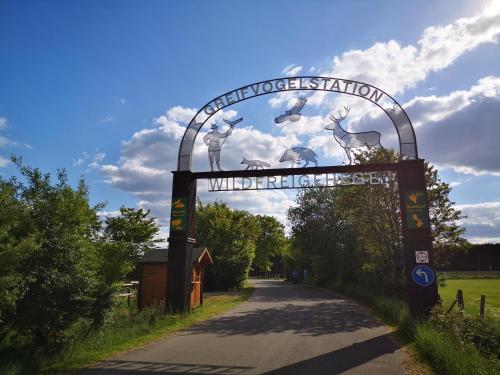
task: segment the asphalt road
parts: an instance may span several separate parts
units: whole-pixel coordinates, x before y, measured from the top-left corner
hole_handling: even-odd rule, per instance
[[[400,348],[390,339],[388,329],[376,322],[365,309],[330,292],[311,287],[290,285],[279,281],[260,280],[254,282],[256,289],[251,298],[228,313],[167,337],[161,340],[95,365],[79,373],[88,375],[173,374],[267,374],[271,375],[294,374],[382,374],[387,375],[404,374]]]

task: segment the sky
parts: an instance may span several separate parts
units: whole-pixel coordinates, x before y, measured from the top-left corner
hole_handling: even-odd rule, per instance
[[[465,236],[473,243],[500,242],[500,0],[460,0],[406,1],[176,1],[21,1],[1,0],[0,13],[0,176],[6,178],[17,173],[8,155],[21,155],[26,164],[53,173],[65,167],[73,184],[83,175],[89,185],[91,203],[108,202],[102,215],[116,215],[121,205],[149,209],[162,227],[161,238],[168,237],[171,190],[171,171],[176,169],[177,153],[184,130],[195,113],[213,98],[244,85],[268,79],[301,75],[315,75],[357,80],[377,86],[395,98],[404,108],[414,125],[420,157],[436,166],[442,179],[453,187],[450,198],[466,217],[459,222],[467,229]],[[223,119],[245,118],[225,143],[221,155],[223,169],[242,169],[241,158],[265,160],[275,167],[284,167],[278,160],[285,149],[296,146],[309,147],[317,153],[320,165],[340,165],[347,161],[344,151],[325,128],[330,114],[348,104],[352,110],[342,124],[349,131],[380,131],[382,145],[397,148],[395,131],[385,113],[365,100],[336,93],[290,92],[263,96],[230,106],[212,118],[225,131]],[[231,207],[274,216],[286,224],[286,209],[292,205],[297,191],[287,190],[207,193],[207,183],[199,182],[198,195],[203,202],[226,201]],[[275,124],[272,119],[291,107],[303,93],[309,99],[298,122]],[[207,128],[201,130],[194,147],[193,170],[209,170],[206,146],[201,142]]]

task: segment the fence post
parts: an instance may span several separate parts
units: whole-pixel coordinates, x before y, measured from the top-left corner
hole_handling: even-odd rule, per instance
[[[483,318],[484,318],[485,302],[485,295],[481,295],[480,304],[480,317]]]
[[[458,289],[457,294],[457,300],[458,306],[462,311],[464,308],[464,302],[463,293],[461,289]]]

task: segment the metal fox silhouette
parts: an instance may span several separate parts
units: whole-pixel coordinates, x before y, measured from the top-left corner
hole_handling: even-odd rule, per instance
[[[242,164],[246,164],[247,166],[246,170],[250,169],[257,169],[261,168],[264,169],[264,167],[271,167],[271,165],[263,161],[259,160],[249,160],[245,158],[244,157],[241,163]]]

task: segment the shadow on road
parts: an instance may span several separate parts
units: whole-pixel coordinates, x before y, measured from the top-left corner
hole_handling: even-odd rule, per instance
[[[282,283],[270,282],[268,287],[263,281],[259,281],[257,292],[248,302],[255,303],[246,311],[233,312],[232,314],[203,322],[185,330],[183,334],[189,335],[197,333],[211,333],[219,336],[269,334],[289,331],[306,336],[317,336],[342,332],[351,332],[363,328],[373,328],[381,326],[366,311],[354,303],[340,298],[328,292],[315,289],[287,285]],[[277,288],[281,290],[276,294]],[[279,301],[275,297],[279,295]],[[287,301],[294,301],[288,304]]]
[[[264,375],[287,375],[291,374],[318,375],[333,375],[342,373],[388,353],[394,353],[397,349],[390,339],[388,334],[380,336],[316,357],[267,372]],[[185,373],[203,375],[213,374],[222,375],[235,375],[244,374],[253,369],[252,367],[221,366],[207,365],[128,361],[116,360],[103,362],[92,368],[84,369],[80,374],[125,375],[141,375],[164,374],[162,375]]]
[[[192,374],[197,374],[236,375],[243,374],[253,367],[218,366],[210,365],[186,364],[151,362],[125,361],[114,360],[102,362],[94,367],[85,369],[78,374],[126,375],[130,375],[135,374],[139,375],[160,374],[164,375],[185,373]]]
[[[386,334],[358,343],[349,346],[326,354],[264,373],[267,375],[311,374],[320,375],[331,375],[344,373],[346,371],[361,365],[383,355],[393,353],[398,349],[388,336],[390,334]],[[372,372],[376,374],[382,372]]]
[[[355,331],[361,328],[374,328],[380,326],[374,320],[352,305],[340,305],[333,303],[318,303],[313,305],[301,306],[289,304],[275,308],[260,309],[220,318],[202,323],[184,331],[184,334],[207,333],[215,334],[219,336],[238,335],[251,335],[283,332],[287,331],[308,336],[317,336],[334,333]]]

